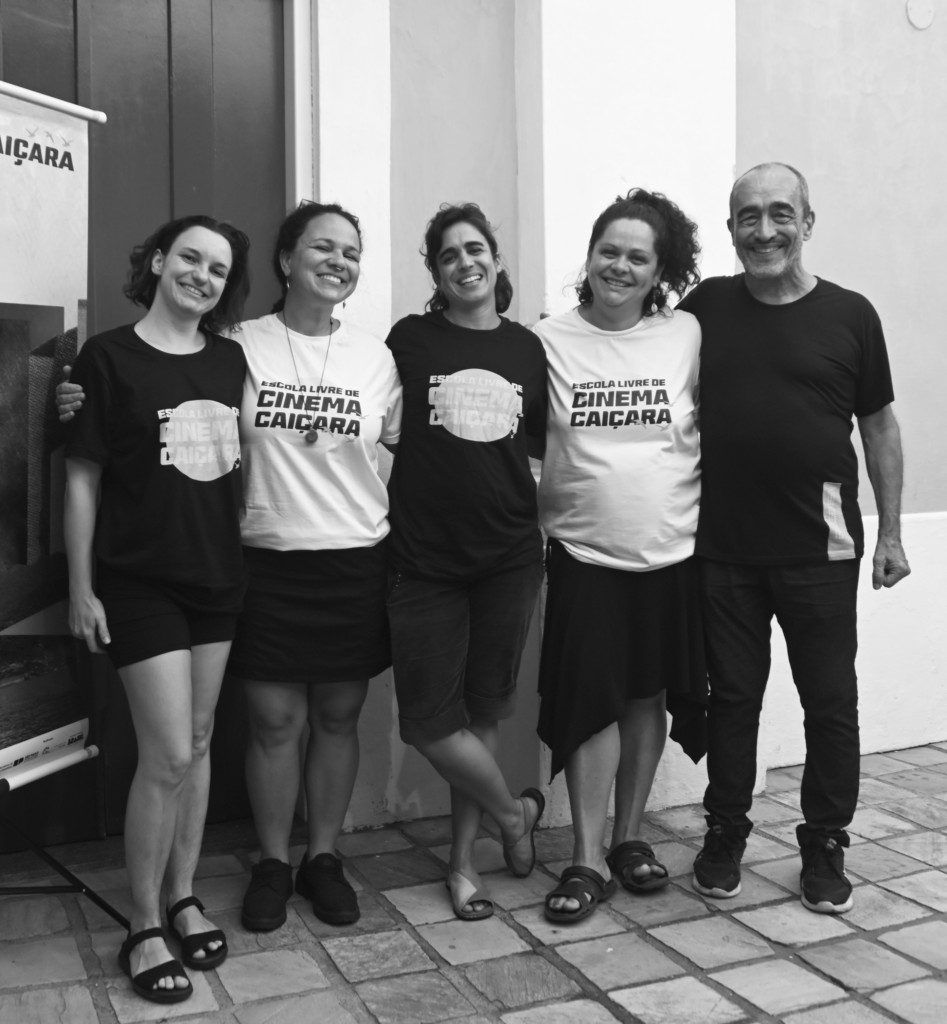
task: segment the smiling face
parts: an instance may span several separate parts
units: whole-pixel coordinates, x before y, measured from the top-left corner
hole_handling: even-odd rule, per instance
[[[462,221],[448,227],[442,235],[441,246],[436,258],[437,283],[450,306],[471,309],[488,304],[495,309],[495,290],[497,282],[497,262],[484,235],[470,223]]]
[[[763,279],[790,278],[800,269],[803,244],[811,235],[815,214],[806,210],[797,177],[785,167],[773,166],[751,171],[736,183],[732,199],[731,218],[728,222],[736,252],[748,275]]]
[[[347,299],[355,290],[360,273],[361,244],[358,232],[346,218],[333,213],[313,217],[307,224],[294,249],[281,254],[280,262],[293,295],[304,295],[317,304],[334,305]]]
[[[619,219],[610,222],[594,245],[586,261],[587,278],[593,294],[593,304],[618,312],[640,310],[661,274],[655,247],[655,236],[651,226],[638,219]]]
[[[232,262],[231,244],[221,235],[205,227],[194,226],[181,233],[171,244],[167,253],[155,252],[150,269],[159,278],[156,299],[180,314],[199,317],[215,308],[223,293]]]

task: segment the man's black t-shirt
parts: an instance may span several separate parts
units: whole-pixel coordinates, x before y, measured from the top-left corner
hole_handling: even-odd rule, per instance
[[[763,303],[751,296],[742,275],[707,279],[679,304],[698,318],[702,332],[700,399],[702,498],[696,545],[697,555],[724,561],[760,565],[834,561],[861,557],[864,548],[863,527],[857,502],[858,463],[851,439],[853,416],[869,416],[894,400],[884,336],[878,314],[863,296],[820,279],[814,289],[798,300],[777,306]]]
[[[495,330],[478,330],[455,326],[441,312],[408,316],[394,325],[387,340],[402,382],[404,403],[401,435],[389,485],[392,561],[395,568],[409,576],[439,581],[465,581],[540,559],[543,546],[537,524],[536,486],[528,462],[526,436],[544,438],[546,413],[546,361],[542,343],[531,331],[503,317]]]
[[[238,516],[242,496],[238,420],[247,363],[239,343],[208,333],[203,350],[186,356],[167,353],[146,344],[129,324],[90,338],[80,350],[70,379],[85,390],[85,405],[67,428],[66,456],[83,458],[102,465],[101,504],[97,515],[94,550],[101,562],[114,571],[155,580],[208,587],[234,587],[244,579]]]

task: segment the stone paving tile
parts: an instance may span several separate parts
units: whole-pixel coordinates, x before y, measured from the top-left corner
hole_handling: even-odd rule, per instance
[[[221,855],[217,856],[200,857],[195,873],[195,878],[199,879],[228,874],[241,874],[245,871],[245,867],[235,855]]]
[[[450,815],[401,823],[398,829],[417,843],[427,846],[436,846],[451,842],[452,836],[452,827]]]
[[[801,823],[802,819],[798,818],[791,821],[780,824],[770,824],[759,826],[759,832],[765,835],[779,840],[789,846],[791,849],[784,852],[788,855],[794,849],[798,857],[798,846],[795,829],[797,824]]]
[[[569,1002],[550,1004],[504,1014],[501,1019],[506,1024],[615,1024],[616,1018],[600,1004],[588,999],[582,999]]]
[[[752,872],[762,876],[791,893],[798,896],[801,892],[800,887],[801,860],[798,854],[781,860],[760,863],[753,866]]]
[[[685,973],[683,968],[638,936],[630,933],[558,946],[557,953],[575,967],[601,989],[606,990],[669,978]]]
[[[124,867],[90,872],[84,871],[80,866],[73,870],[89,888],[97,893],[101,894],[103,890],[129,889],[130,883],[127,871]],[[65,879],[59,878],[56,884],[63,884]]]
[[[890,1019],[862,1004],[854,1001],[846,1001],[792,1014],[783,1018],[784,1024],[890,1024]]]
[[[861,939],[853,939],[800,952],[801,958],[820,971],[852,990],[863,993],[929,976],[929,971],[871,942]]]
[[[935,829],[947,826],[947,803],[934,797],[909,795],[899,800],[891,802],[878,802],[878,807],[895,815],[907,819],[911,822],[923,827]]]
[[[266,932],[252,932],[245,928],[241,921],[241,911],[236,909],[208,915],[210,921],[225,932],[231,956],[240,956],[247,953],[256,953],[295,944],[306,940],[311,936],[293,905],[287,907],[287,921],[280,928]],[[116,932],[111,934],[122,937],[124,933]]]
[[[795,809],[797,816],[801,813],[801,794],[799,790],[783,789],[767,794],[767,798]]]
[[[344,977],[351,982],[358,982],[376,978],[432,969],[433,963],[418,943],[403,930],[389,932],[322,940],[322,944]]]
[[[808,910],[797,900],[778,905],[734,914],[734,919],[758,932],[771,941],[790,946],[801,946],[834,938],[838,938],[852,934],[852,930],[834,915],[814,913]]]
[[[886,933],[879,937],[881,942],[898,950],[939,970],[947,970],[947,921],[933,921]]]
[[[843,915],[845,922],[866,930],[890,927],[928,915],[930,911],[909,900],[874,885],[858,886],[854,907]]]
[[[347,925],[329,924],[318,919],[313,912],[311,904],[307,901],[301,901],[293,905],[299,917],[310,933],[319,939],[358,935],[394,929],[397,924],[384,908],[368,893],[361,891],[356,894],[361,915],[357,922]]]
[[[244,1004],[235,1008],[234,1019],[240,1024],[312,1024],[317,1021],[321,1024],[356,1024],[356,1020],[340,1002],[336,992],[325,990],[318,992],[283,1000]]]
[[[580,922],[559,924],[548,921],[541,906],[534,906],[514,911],[512,916],[515,921],[531,933],[542,944],[552,946],[567,942],[593,938],[625,931],[625,927],[604,911],[601,907],[594,913]]]
[[[488,888],[496,904],[508,910],[512,910],[543,902],[546,894],[555,886],[555,882],[543,873],[535,871],[526,879],[519,879],[508,874],[498,874],[485,879]]]
[[[19,993],[0,996],[0,1022],[7,1024],[50,1024],[55,1020],[67,1024],[99,1024],[98,1019],[90,993],[86,988],[79,986],[69,986],[64,988],[29,990]]]
[[[785,889],[750,870],[743,870],[741,874],[741,892],[735,896],[725,899],[701,896],[702,901],[713,911],[730,912],[786,899],[790,897]]]
[[[846,829],[850,835],[854,834],[869,840],[883,839],[899,833],[913,831],[914,826],[910,823],[902,820],[875,807],[861,807],[856,810],[852,823]]]
[[[926,867],[924,863],[872,842],[867,842],[848,849],[845,854],[845,869],[871,881],[878,881],[922,871]]]
[[[245,872],[238,875],[228,875],[196,880],[193,887],[193,892],[201,901],[208,912],[217,912],[242,907],[243,899],[251,878],[250,874]]]
[[[783,844],[754,831],[750,834],[742,860],[742,864],[751,864],[759,862],[783,858],[792,852]]]
[[[193,1015],[197,1013],[213,1013],[219,1010],[219,1005],[212,992],[207,979],[203,972],[186,971],[194,989],[193,995],[185,1001],[177,1004],[158,1004],[144,1000],[134,992],[129,979],[123,975],[118,978],[110,979],[107,985],[107,993],[114,1012],[120,1024],[139,1024],[139,1022],[156,1021]]]
[[[659,862],[663,864],[672,878],[680,877],[691,873],[696,852],[693,848],[677,842],[666,842],[653,845],[655,856]]]
[[[919,768],[884,776],[884,782],[891,785],[907,790],[918,795],[925,795],[940,797],[947,795],[947,781],[942,773]]]
[[[545,862],[567,858],[571,859],[573,855],[574,841],[574,834],[571,826],[542,830],[536,831],[536,841],[537,857],[540,862]]]
[[[787,960],[771,960],[765,962],[735,968],[710,975],[713,980],[737,993],[749,1002],[770,1014],[777,1016],[815,1005],[831,1002],[844,996],[844,990]]]
[[[416,931],[451,965],[465,964],[530,951],[529,945],[520,938],[515,931],[497,917],[472,922],[457,920],[442,923],[420,926]]]
[[[871,999],[912,1024],[944,1024],[944,1008],[947,1004],[947,982],[933,979],[927,979],[913,982],[874,994]]]
[[[649,817],[655,822],[677,835],[683,838],[703,837],[708,828],[705,818],[705,811],[700,804],[676,807],[650,813]]]
[[[766,774],[765,793],[770,794],[772,792],[790,790],[797,790],[801,787],[799,779],[787,774],[781,769],[769,769]]]
[[[113,928],[113,930],[95,932],[90,934],[92,950],[98,958],[103,974],[107,977],[121,977],[123,973],[117,961],[118,952],[127,934],[123,929]]]
[[[610,908],[641,927],[648,928],[667,923],[704,916],[709,912],[702,899],[684,892],[674,884],[647,894],[632,894],[620,888],[608,903]]]
[[[454,914],[448,890],[441,880],[417,886],[388,890],[382,893],[412,925],[419,925],[454,919]]]
[[[329,983],[319,966],[308,953],[302,950],[279,949],[229,958],[216,970],[219,979],[235,1005],[265,998],[292,995],[328,987]]]
[[[947,762],[947,751],[928,746],[921,746],[897,751],[890,751],[888,756],[896,760],[920,767],[926,767]]]
[[[860,773],[872,777],[876,777],[897,772],[904,771],[904,763],[885,753],[876,753],[868,755],[863,755],[860,759]]]
[[[476,1009],[444,976],[435,971],[365,982],[357,986],[358,994],[381,1024],[428,1024],[470,1015]]]
[[[351,857],[398,851],[411,848],[411,842],[394,829],[375,829],[339,835],[336,845],[336,851],[344,857]]]
[[[372,885],[381,890],[428,881],[445,877],[444,865],[430,859],[421,852],[412,850],[352,858],[351,865]]]
[[[475,840],[473,857],[475,869],[481,873],[502,870],[506,867],[503,857],[503,848],[500,842],[491,837],[486,837]],[[446,865],[449,861],[451,845],[448,844],[430,848],[430,852]]]
[[[505,1008],[510,1009],[545,1000],[560,999],[582,994],[580,987],[543,957],[530,953],[480,962],[464,968],[464,972],[468,979],[486,998],[499,1003]]]
[[[662,926],[649,930],[649,935],[675,950],[702,968],[707,969],[772,955],[772,949],[765,941],[753,932],[726,918],[716,917],[707,919]]]
[[[887,839],[881,840],[878,844],[935,867],[947,866],[947,835],[931,831],[904,836],[897,836]]]
[[[116,926],[117,922],[108,914],[91,901],[84,897],[79,897],[78,902],[87,926],[90,931],[112,929]],[[128,918],[132,912],[131,892],[127,889],[97,891],[97,894],[121,914]]]
[[[649,815],[646,815],[643,819],[640,826],[638,838],[651,844],[658,842],[667,841],[668,837],[667,831],[653,823],[649,819]],[[613,830],[614,820],[610,818],[607,820],[604,840],[606,848],[610,848]]]
[[[776,823],[795,821],[799,819],[799,810],[764,796],[756,796],[753,801],[751,812],[753,821],[763,826]]]
[[[12,897],[0,898],[0,937],[4,940],[20,940],[63,931],[70,926],[61,901],[55,896],[33,896],[20,898]]]
[[[882,779],[866,778],[861,779],[859,786],[859,803],[869,805],[882,805],[892,802],[896,803],[912,795],[911,791],[891,783],[892,775],[885,775]]]
[[[883,887],[938,911],[947,911],[947,873],[931,870],[904,877],[882,882]]]
[[[68,935],[40,939],[30,942],[20,942],[13,944],[0,943],[0,990],[79,980],[84,980],[87,976],[74,938]]]
[[[691,976],[610,993],[610,998],[646,1024],[729,1024],[745,1019],[745,1013],[741,1008],[723,997],[716,991]]]

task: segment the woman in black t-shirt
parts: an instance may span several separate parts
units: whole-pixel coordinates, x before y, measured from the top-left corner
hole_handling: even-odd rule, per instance
[[[96,653],[104,648],[118,671],[128,697],[139,753],[125,818],[126,859],[133,904],[129,935],[118,956],[138,995],[160,1004],[184,1000],[194,991],[179,962],[170,957],[160,925],[159,890],[167,874],[169,929],[180,937],[184,964],[204,971],[220,964],[227,955],[226,936],[207,921],[192,891],[206,811],[210,777],[209,747],[216,703],[245,586],[238,519],[241,490],[237,425],[246,365],[240,345],[215,333],[238,322],[248,287],[248,239],[241,231],[200,215],[166,223],[133,252],[126,296],[149,310],[139,322],[89,338],[77,357],[72,377],[85,394],[85,408],[70,425],[67,436],[65,534],[70,580],[69,628]]]
[[[533,333],[501,316],[513,297],[509,277],[500,265],[496,240],[483,212],[474,204],[442,207],[427,227],[425,260],[437,286],[425,316],[408,316],[394,325],[388,339],[403,386],[404,405],[401,435],[389,485],[391,534],[388,603],[401,737],[425,755],[451,786],[453,840],[448,879],[455,915],[466,920],[489,917],[494,907],[473,865],[473,849],[484,808],[500,825],[507,865],[518,878],[529,874],[536,859],[532,833],[545,805],[535,788],[513,798],[496,763],[500,719],[513,715],[516,677],[542,574],[542,545],[537,523],[536,488],[528,463],[527,436],[543,444],[546,406],[546,364],[542,345]]]

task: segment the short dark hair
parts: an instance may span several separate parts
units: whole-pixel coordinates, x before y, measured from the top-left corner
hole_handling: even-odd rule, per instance
[[[312,219],[327,214],[335,214],[347,220],[354,228],[358,236],[360,251],[363,244],[363,238],[359,218],[336,203],[321,203],[309,200],[302,200],[297,208],[284,219],[278,231],[272,259],[272,266],[281,289],[281,296],[273,306],[271,312],[276,313],[283,310],[288,289],[287,278],[282,268],[280,257],[285,252],[292,252]]]
[[[681,297],[701,279],[696,260],[700,252],[696,224],[685,216],[679,207],[661,193],[632,188],[624,198],[620,196],[598,216],[593,225],[587,252],[588,257],[610,223],[623,219],[640,220],[651,227],[655,237],[655,249],[661,271],[661,280],[667,287],[654,287],[651,300],[659,312],[667,306],[669,292],[673,292]],[[592,304],[593,294],[586,273],[575,286],[580,305]]]
[[[228,222],[222,222],[205,215],[192,215],[170,221],[162,225],[139,245],[135,246],[130,255],[130,271],[122,292],[134,303],[150,309],[157,289],[158,277],[150,268],[156,252],[167,255],[175,241],[183,232],[193,227],[203,227],[220,235],[231,245],[232,263],[222,295],[216,305],[201,317],[199,327],[213,333],[233,329],[242,318],[244,305],[250,289],[248,261],[250,243],[247,235]]]
[[[439,286],[440,273],[437,264],[437,257],[442,246],[444,232],[456,223],[465,222],[471,225],[485,237],[494,259],[500,260],[497,241],[492,227],[478,204],[469,202],[461,204],[442,204],[439,210],[427,225],[422,252],[425,263],[435,282],[435,290],[425,307],[433,312],[449,308],[449,302]],[[513,297],[513,288],[508,271],[501,264],[498,268],[495,296],[496,311],[500,315],[508,310]]]
[[[748,175],[756,171],[767,169],[773,167],[781,167],[792,173],[797,180],[799,190],[802,201],[802,210],[803,216],[808,216],[811,211],[808,183],[803,174],[793,166],[779,161],[771,161],[756,165],[745,172],[736,179],[731,189],[729,201],[729,211],[731,219],[733,215],[733,206],[737,185]]]

